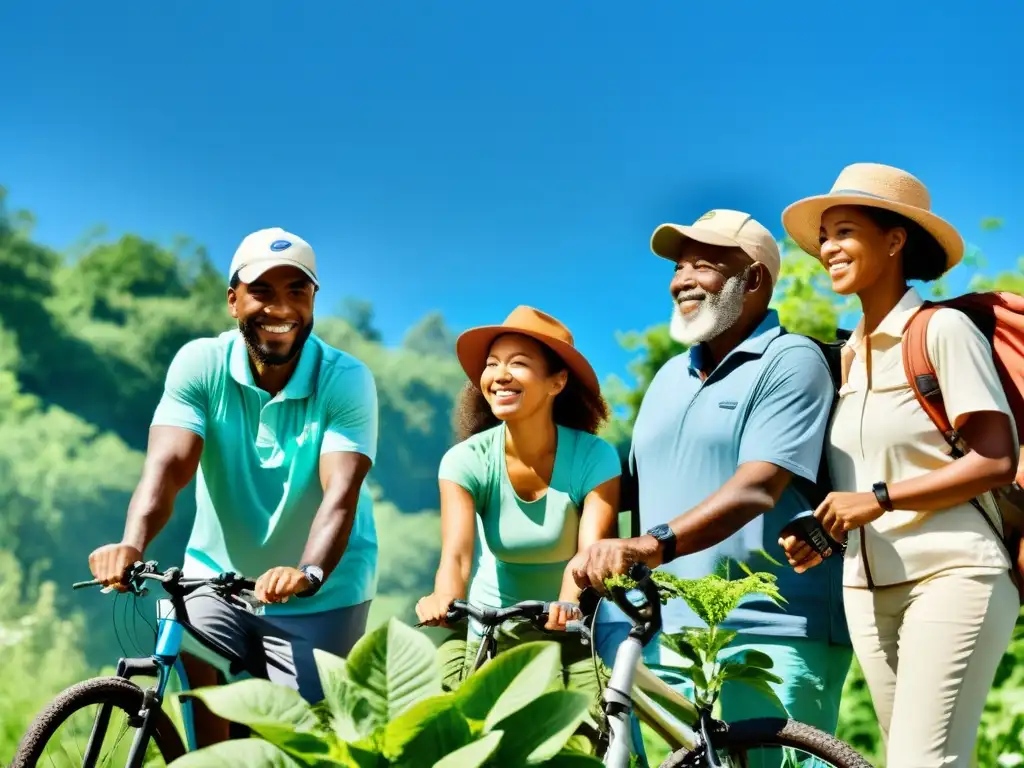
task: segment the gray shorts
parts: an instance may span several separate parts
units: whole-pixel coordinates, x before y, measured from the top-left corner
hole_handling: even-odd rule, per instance
[[[268,679],[296,690],[311,704],[324,699],[313,653],[314,648],[345,658],[357,640],[364,634],[371,601],[339,609],[304,615],[266,616],[227,602],[205,587],[188,596],[185,606],[190,623],[225,646],[243,660],[246,672],[233,675],[229,670],[229,662],[202,645],[186,630],[183,634],[182,651],[209,663],[231,680],[252,676]]]

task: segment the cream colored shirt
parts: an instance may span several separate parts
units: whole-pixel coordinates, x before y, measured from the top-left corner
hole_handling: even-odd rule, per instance
[[[907,322],[923,302],[917,291],[911,288],[871,335],[864,337],[862,320],[847,343],[855,354],[833,418],[827,450],[834,488],[838,491],[869,492],[879,480],[891,484],[927,473],[954,461],[945,439],[916,400],[904,370],[901,335]],[[844,587],[886,586],[918,580],[951,567],[979,567],[1005,571],[1011,565],[1001,543],[975,506],[965,503],[940,511],[893,510],[860,530],[851,532],[844,565]],[[989,342],[962,312],[946,308],[938,310],[929,322],[926,341],[929,357],[935,367],[950,423],[959,428],[967,414],[990,411],[1011,413],[992,360]],[[980,500],[1000,530],[1002,521],[990,493]]]

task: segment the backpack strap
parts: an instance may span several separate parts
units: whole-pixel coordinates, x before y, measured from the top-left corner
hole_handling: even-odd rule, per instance
[[[904,331],[902,353],[905,372],[911,388],[917,400],[957,456],[961,456],[960,436],[953,428],[948,419],[936,372],[927,352],[927,329],[929,321],[940,307],[926,302],[909,320]]]

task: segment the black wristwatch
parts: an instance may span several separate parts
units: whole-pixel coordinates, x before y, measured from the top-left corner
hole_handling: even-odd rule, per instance
[[[322,585],[324,580],[323,570],[319,567],[314,565],[304,565],[299,568],[311,585],[308,589],[297,594],[297,597],[310,597],[316,594]]]
[[[891,512],[894,508],[888,490],[887,485],[883,480],[875,483],[872,487],[873,492],[879,504],[884,511]]]
[[[652,527],[645,533],[654,537],[661,545],[662,564],[667,564],[676,558],[676,536],[673,530],[667,524],[663,524]]]

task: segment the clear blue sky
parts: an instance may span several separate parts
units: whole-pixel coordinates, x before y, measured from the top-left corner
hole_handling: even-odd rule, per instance
[[[441,309],[454,329],[501,320],[516,303],[531,303],[565,320],[601,374],[622,371],[629,356],[615,343],[614,332],[667,321],[669,265],[648,251],[650,233],[662,221],[690,222],[711,206],[747,209],[781,237],[780,210],[795,198],[827,190],[842,166],[853,161],[882,161],[910,169],[931,187],[934,207],[987,252],[992,267],[1010,268],[1024,248],[1024,71],[1019,50],[1024,14],[1019,3],[1003,2],[666,2],[316,2],[211,0],[173,3],[22,0],[0,4],[0,62],[6,75],[0,110],[0,183],[9,189],[11,206],[29,208],[38,216],[37,238],[63,249],[96,223],[168,242],[178,232],[204,243],[224,270],[239,239],[255,228],[280,225],[307,238],[317,250],[323,276],[320,310],[333,308],[346,293],[370,299],[389,344],[430,309]],[[1006,216],[1003,232],[982,235],[977,227],[982,216]]]

